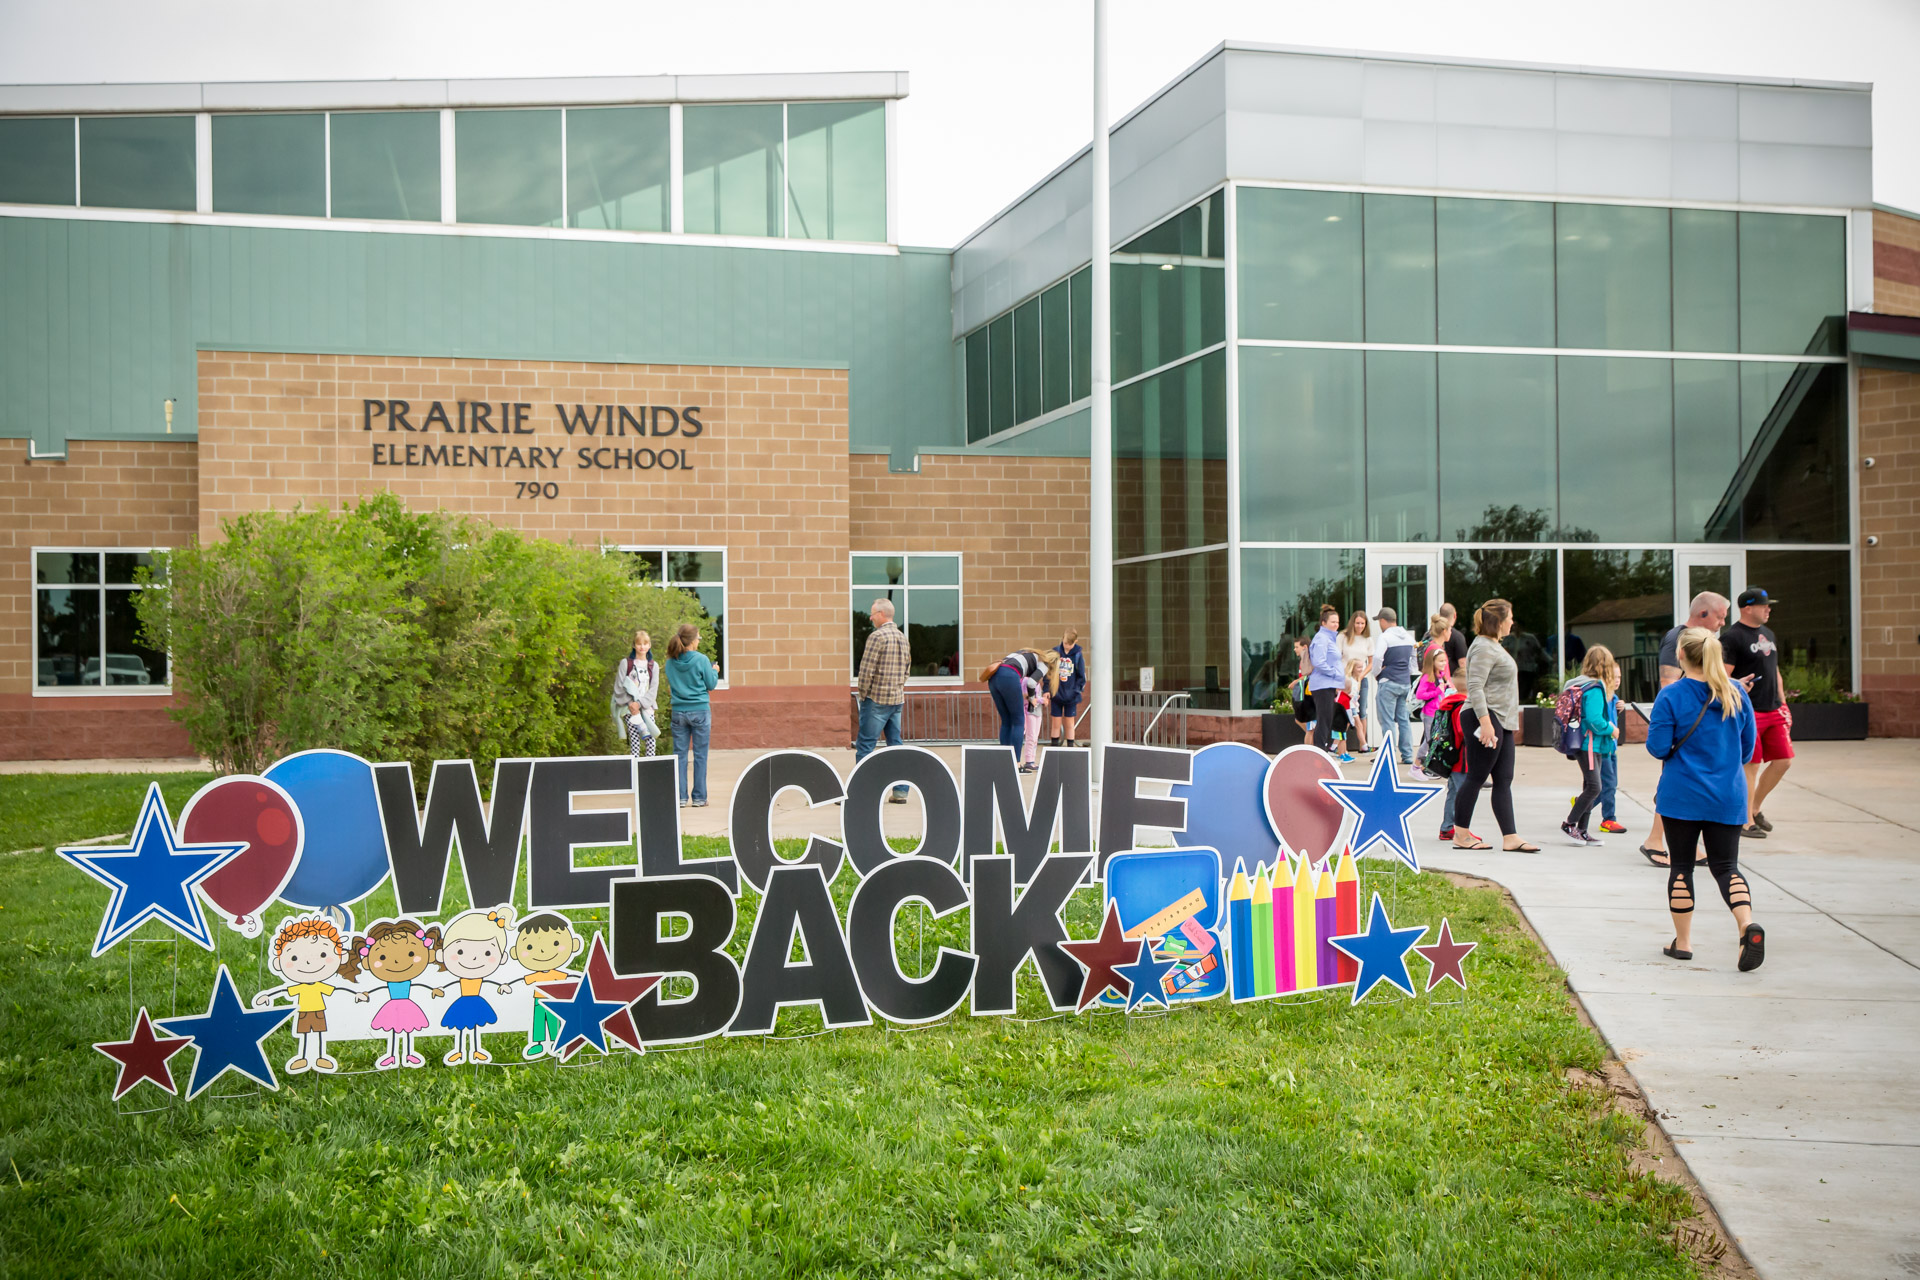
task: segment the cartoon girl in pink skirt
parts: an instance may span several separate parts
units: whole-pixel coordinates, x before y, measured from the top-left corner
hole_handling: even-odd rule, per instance
[[[389,1052],[375,1063],[378,1070],[424,1067],[424,1058],[413,1051],[413,1035],[429,1025],[428,1018],[413,997],[413,984],[435,958],[441,944],[439,927],[424,928],[409,919],[375,922],[365,936],[354,939],[354,958],[369,975],[386,985],[387,999],[371,1020],[371,1029],[389,1034]],[[442,989],[426,988],[435,999],[444,996]],[[361,994],[359,1000],[369,999],[368,994]]]

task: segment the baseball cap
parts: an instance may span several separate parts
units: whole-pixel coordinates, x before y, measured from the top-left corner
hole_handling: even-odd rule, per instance
[[[1764,588],[1754,587],[1749,587],[1740,594],[1737,599],[1737,606],[1743,608],[1761,605],[1770,605],[1778,602]]]
[[[1374,616],[1374,620],[1392,624],[1397,623],[1397,613],[1392,607],[1381,607]]]

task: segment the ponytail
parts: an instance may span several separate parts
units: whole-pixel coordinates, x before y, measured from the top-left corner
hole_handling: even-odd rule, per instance
[[[1724,718],[1731,720],[1739,713],[1741,699],[1725,667],[1722,647],[1717,637],[1703,628],[1690,627],[1679,637],[1678,646],[1684,661],[1700,670],[1713,698],[1719,702]]]
[[[668,659],[676,659],[685,653],[697,649],[699,637],[698,627],[691,623],[681,623],[668,645]]]

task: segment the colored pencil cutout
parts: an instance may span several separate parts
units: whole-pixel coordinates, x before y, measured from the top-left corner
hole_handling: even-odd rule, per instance
[[[1335,889],[1334,869],[1329,865],[1318,874],[1315,887],[1316,957],[1317,984],[1322,987],[1336,985],[1340,980],[1338,969],[1339,952],[1332,946],[1331,939],[1337,932],[1337,899]]]
[[[1314,990],[1319,984],[1316,939],[1315,890],[1314,874],[1307,858],[1302,857],[1297,868],[1292,891],[1294,934],[1294,991]]]
[[[1253,943],[1252,888],[1245,871],[1244,862],[1237,862],[1228,892],[1230,972],[1231,999],[1236,1002],[1255,998]]]
[[[1265,864],[1261,864],[1256,871],[1253,888],[1253,958],[1255,995],[1263,997],[1276,994],[1273,942],[1274,923],[1272,893]]]
[[[1334,877],[1335,901],[1335,937],[1356,934],[1359,930],[1358,909],[1358,875],[1351,847],[1344,850]],[[1337,981],[1343,984],[1355,981],[1358,975],[1358,963],[1344,954],[1339,954],[1337,960]]]
[[[1273,957],[1276,994],[1282,994],[1297,990],[1292,867],[1283,853],[1274,869],[1272,885],[1272,911],[1274,924]]]

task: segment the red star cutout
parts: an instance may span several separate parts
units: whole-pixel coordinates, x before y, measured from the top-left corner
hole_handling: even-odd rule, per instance
[[[1110,987],[1123,998],[1131,995],[1132,981],[1116,971],[1118,967],[1138,962],[1144,941],[1124,939],[1116,902],[1110,899],[1101,931],[1096,940],[1058,943],[1060,947],[1088,970],[1075,1012],[1083,1010]]]
[[[1462,966],[1463,960],[1478,946],[1477,942],[1458,944],[1452,939],[1449,920],[1443,918],[1437,943],[1429,946],[1417,946],[1412,949],[1427,959],[1432,967],[1424,991],[1431,992],[1443,978],[1452,981],[1464,991],[1466,987]]]
[[[616,975],[605,947],[603,935],[596,932],[585,968],[597,999],[621,1001],[622,1008],[602,1021],[601,1025],[608,1033],[637,1052],[644,1052],[644,1046],[631,1017],[631,1004],[663,980],[660,974],[625,979]],[[570,999],[576,992],[580,982],[574,980],[540,984],[540,990],[558,999]],[[585,1042],[585,1037],[577,1037],[561,1049],[563,1060],[572,1057]]]
[[[192,1043],[192,1037],[169,1037],[163,1040],[154,1034],[147,1009],[142,1007],[139,1011],[131,1040],[117,1042],[99,1042],[92,1045],[96,1050],[120,1063],[121,1067],[113,1097],[116,1102],[142,1080],[151,1080],[172,1095],[178,1092],[168,1064],[170,1058]]]

